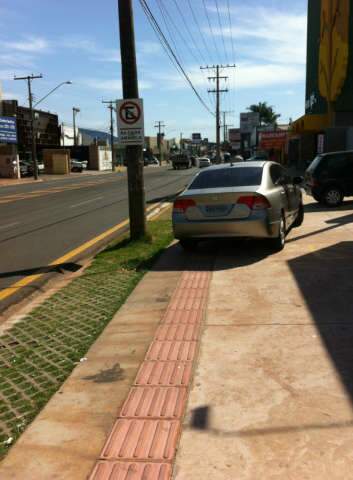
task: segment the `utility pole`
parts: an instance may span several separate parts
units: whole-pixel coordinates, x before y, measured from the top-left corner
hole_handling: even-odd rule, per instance
[[[126,145],[128,181],[129,205],[130,231],[130,238],[134,240],[146,236],[146,229],[145,198],[143,170],[143,166],[142,145]],[[121,62],[122,68],[123,95],[124,99],[135,98],[139,98],[136,58],[132,0],[118,0],[118,6],[120,37]]]
[[[220,80],[227,80],[228,76],[220,76],[220,69],[235,68],[237,65],[217,65],[212,66],[200,67],[201,70],[205,69],[206,70],[211,70],[215,71],[215,76],[208,77],[209,81],[210,80],[216,81],[216,88],[208,91],[210,93],[216,93],[216,163],[221,163],[221,156],[220,133],[221,124],[220,121],[220,94],[224,92],[224,93],[228,93],[228,89],[220,89]]]
[[[115,159],[114,139],[114,124],[113,113],[115,110],[114,106],[112,106],[116,103],[113,101],[102,101],[103,104],[108,104],[108,107],[107,107],[110,111],[110,142],[111,146],[112,162],[112,170],[114,173],[115,169],[115,163],[116,157]]]
[[[159,153],[160,159],[160,163],[162,166],[162,155],[163,157],[162,150],[162,136],[161,138],[162,132],[162,128],[165,128],[165,126],[163,123],[163,121],[156,121],[155,129],[156,128],[158,128],[158,135],[157,140]]]
[[[180,153],[182,150],[183,138],[183,134],[181,131],[180,133]]]
[[[38,79],[43,78],[42,74],[36,76],[32,75],[24,77],[14,77],[14,80],[25,80],[27,81],[29,101],[30,117],[31,142],[32,159],[34,171],[34,179],[38,181],[38,163],[36,147],[36,143],[34,123],[33,97],[31,87],[31,83],[34,79]]]
[[[80,112],[80,109],[76,107],[74,107],[72,108],[73,114],[73,121],[74,139],[74,146],[77,146],[77,142],[76,127],[76,114]]]

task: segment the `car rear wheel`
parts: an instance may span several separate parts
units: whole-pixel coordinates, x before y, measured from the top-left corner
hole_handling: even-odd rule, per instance
[[[284,215],[282,213],[279,229],[278,235],[275,239],[271,239],[271,243],[272,249],[276,252],[282,251],[285,245],[286,231],[286,227]]]
[[[185,251],[195,251],[197,247],[198,243],[199,242],[195,239],[180,239],[180,244]]]
[[[326,205],[330,207],[335,207],[340,205],[343,201],[343,194],[341,190],[337,187],[332,186],[334,187],[329,187],[324,193],[323,198]]]
[[[304,208],[303,204],[300,204],[298,211],[297,216],[293,224],[294,229],[295,228],[301,226],[304,220]]]

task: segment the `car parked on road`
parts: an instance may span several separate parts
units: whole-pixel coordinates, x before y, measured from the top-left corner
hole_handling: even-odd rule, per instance
[[[286,234],[290,228],[300,226],[304,218],[304,210],[301,190],[299,185],[302,181],[302,177],[290,178],[282,166],[274,162],[253,162],[249,164],[244,162],[212,166],[198,173],[183,193],[178,196],[174,203],[172,219],[175,238],[179,239],[183,249],[194,249],[199,241],[206,238],[241,237],[252,237],[270,239],[274,249],[280,250],[284,247]]]
[[[82,162],[78,160],[74,159],[71,159],[71,172],[83,173],[81,172],[84,170],[84,166]]]
[[[353,196],[353,151],[341,151],[322,154],[318,155],[312,162],[306,171],[304,179],[304,186],[306,193],[312,196],[317,201],[325,204],[330,207],[335,207],[341,204],[345,196]]]
[[[26,177],[30,175],[29,167],[28,163],[25,162],[21,160],[19,162],[20,176],[22,177]]]
[[[198,164],[199,168],[203,168],[208,167],[212,165],[210,159],[206,157],[201,157],[197,159]]]

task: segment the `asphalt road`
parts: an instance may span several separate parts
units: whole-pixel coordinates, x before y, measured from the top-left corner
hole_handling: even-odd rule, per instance
[[[37,269],[47,266],[56,259],[126,219],[128,215],[127,179],[125,172],[100,175],[78,175],[73,178],[54,180],[8,187],[0,187],[0,292],[30,273],[36,273]],[[183,188],[195,172],[195,169],[175,171],[168,167],[149,167],[144,169],[146,198],[147,204],[175,194]]]

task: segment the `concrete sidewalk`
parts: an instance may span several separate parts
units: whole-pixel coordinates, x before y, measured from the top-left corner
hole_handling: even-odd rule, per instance
[[[345,480],[353,478],[353,421],[352,410],[353,388],[353,304],[351,300],[353,281],[353,205],[349,204],[330,212],[309,200],[304,226],[290,233],[287,246],[282,253],[269,256],[261,246],[231,245],[222,249],[215,262],[206,322],[201,344],[200,357],[191,392],[174,471],[176,480],[202,479],[227,480],[287,479],[296,480],[310,479]]]
[[[0,479],[117,480],[176,480],[221,479],[231,480],[284,479],[353,479],[353,422],[352,409],[353,387],[353,303],[349,301],[352,289],[353,204],[349,203],[336,210],[328,210],[308,200],[304,226],[290,232],[285,250],[274,255],[260,242],[221,242],[216,253],[213,244],[202,246],[199,254],[185,255],[177,244],[170,247],[151,272],[147,274],[87,354],[87,361],[77,366],[72,375],[25,432],[0,466]]]

